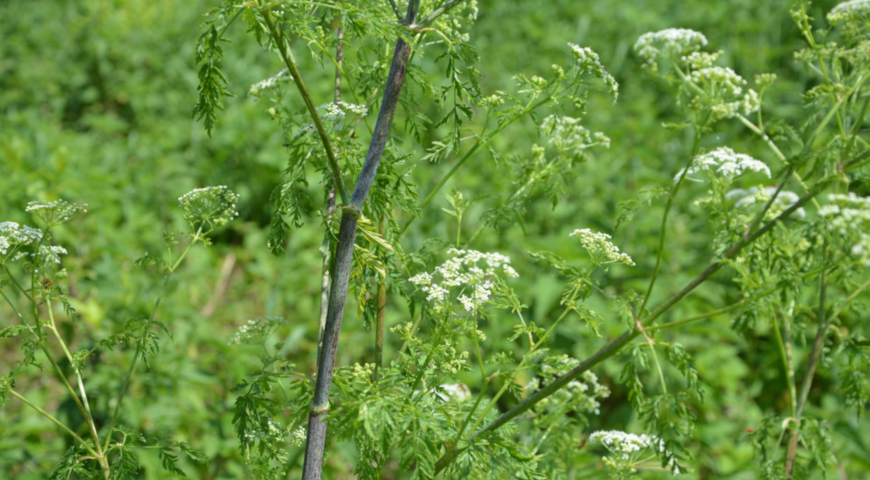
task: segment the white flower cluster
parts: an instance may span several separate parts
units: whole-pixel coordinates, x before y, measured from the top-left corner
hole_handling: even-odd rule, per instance
[[[575,61],[576,66],[582,71],[587,72],[600,79],[607,85],[615,103],[617,99],[619,86],[615,79],[601,63],[598,54],[588,47],[581,47],[572,43],[568,43]]]
[[[43,235],[42,231],[38,229],[26,226],[13,222],[2,222],[0,225],[0,256],[5,256],[12,247],[29,245],[40,241]]]
[[[39,247],[38,256],[33,253],[20,252],[13,256],[11,260],[16,261],[22,258],[36,256],[36,265],[42,265],[48,263],[61,264],[60,256],[68,254],[67,250],[65,248],[58,246],[48,246],[44,245]]]
[[[445,36],[459,42],[469,42],[470,35],[461,31],[464,27],[470,27],[477,19],[479,11],[477,0],[471,0],[456,8],[446,14],[441,15],[435,22],[436,28]],[[430,5],[434,9],[438,5]],[[401,2],[399,2],[400,10],[402,7]]]
[[[870,268],[870,197],[859,197],[851,192],[847,194],[833,194],[829,195],[830,204],[819,209],[818,213],[826,222],[829,231],[835,232],[845,238],[853,238],[852,254],[861,257],[861,261]]]
[[[275,88],[283,82],[293,80],[292,74],[290,76],[289,70],[285,68],[273,76],[254,84],[250,87],[249,94],[253,96],[260,96],[263,90]]]
[[[581,376],[581,380],[573,380],[548,399],[542,402],[541,407],[546,408],[555,404],[567,406],[572,410],[587,412],[596,415],[600,414],[600,400],[610,396],[610,389],[599,383],[597,375],[590,371],[586,371]],[[566,374],[581,362],[566,355],[558,357],[549,357],[540,370],[540,377],[533,378],[525,387],[526,392],[533,393],[541,388],[542,380],[546,383]]]
[[[455,384],[443,384],[439,386],[439,392],[436,392],[436,395],[441,401],[446,402],[453,400],[460,402],[468,401],[471,397],[470,389],[464,384],[457,383]]]
[[[617,455],[616,463],[629,466],[625,464],[630,461],[634,455],[647,449],[651,449],[669,459],[667,466],[670,468],[673,475],[678,475],[680,472],[676,459],[672,452],[666,450],[664,441],[654,435],[649,435],[645,434],[639,435],[632,434],[620,431],[596,431],[590,435],[589,439],[593,442],[598,442],[605,446],[607,449]]]
[[[725,198],[729,200],[735,200],[734,209],[745,209],[757,204],[766,204],[778,188],[776,187],[765,187],[759,186],[746,189],[735,189],[730,191],[725,194]],[[776,216],[789,207],[798,201],[800,197],[796,193],[786,190],[782,190],[768,212],[768,216]],[[805,218],[806,214],[804,208],[798,208],[793,214],[800,218]]]
[[[760,99],[757,93],[752,89],[743,89],[748,82],[729,67],[708,66],[690,72],[689,79],[705,91],[707,96],[694,96],[691,105],[698,108],[705,107],[710,109],[714,120],[734,117],[738,113],[742,111],[746,116],[756,111],[760,106]]]
[[[55,225],[66,221],[81,213],[86,213],[87,204],[73,204],[62,200],[58,200],[53,202],[39,201],[28,202],[25,211],[36,215],[48,225]]]
[[[304,426],[300,426],[293,432],[290,438],[290,444],[294,446],[301,446],[306,443],[307,436],[307,432]]]
[[[410,278],[409,281],[420,287],[423,292],[428,294],[427,301],[435,300],[442,303],[449,292],[448,288],[457,287],[472,287],[472,296],[460,295],[459,300],[467,312],[480,307],[488,300],[493,286],[492,278],[498,275],[497,269],[501,268],[504,275],[509,278],[515,278],[519,275],[510,265],[510,258],[497,253],[484,253],[473,250],[463,250],[452,248],[447,252],[453,256],[434,270],[442,276],[442,286],[435,283],[431,274],[424,272]],[[485,261],[487,265],[486,270],[477,266],[478,261]]]
[[[828,15],[828,19],[831,24],[836,24],[846,20],[856,19],[858,17],[866,17],[870,12],[870,0],[848,0],[850,1],[843,2],[834,7]]]
[[[210,224],[215,227],[220,227],[239,215],[236,209],[236,203],[240,196],[225,186],[216,186],[195,189],[178,198],[180,207],[184,212],[183,216],[195,228],[205,223]]]
[[[273,444],[282,441],[287,435],[286,431],[280,424],[269,417],[264,428],[257,428],[252,430],[248,430],[245,435],[250,442],[264,442]]]
[[[721,147],[710,152],[696,156],[688,169],[688,175],[702,171],[710,171],[715,172],[727,179],[731,180],[748,170],[765,174],[769,178],[771,175],[769,168],[766,164],[747,155],[743,154],[738,154],[728,147]],[[678,172],[674,178],[675,184],[683,174],[684,169]]]
[[[283,317],[266,316],[255,320],[250,320],[231,336],[228,345],[237,344],[243,344],[262,343],[272,334],[277,327],[286,323]]]
[[[658,56],[663,53],[667,56],[675,59],[696,51],[708,44],[706,37],[699,32],[688,29],[671,28],[662,31],[645,33],[638,39],[634,46],[635,53],[649,64],[653,64]]]
[[[593,134],[587,129],[579,124],[581,119],[553,114],[545,118],[541,124],[541,128],[545,134],[549,135],[549,144],[553,146],[562,153],[570,153],[576,156],[582,155],[585,149],[599,145],[609,149],[611,140],[602,133],[598,132]]]
[[[596,262],[603,258],[603,263],[622,263],[631,266],[635,265],[630,256],[619,251],[619,248],[610,242],[611,235],[600,232],[594,232],[587,228],[583,229],[577,229],[569,235],[575,236],[580,238],[582,246],[586,249]]]
[[[660,453],[665,451],[664,441],[653,435],[649,435],[645,434],[639,435],[632,434],[620,431],[596,431],[590,435],[589,439],[594,442],[598,442],[602,444],[614,453],[630,454],[651,447],[658,450]]]
[[[325,104],[317,107],[318,113],[324,123],[335,130],[341,130],[347,113],[351,113],[365,117],[369,111],[365,105],[358,105],[340,101],[338,102]],[[294,133],[294,137],[306,135],[316,135],[317,133],[315,124],[310,122],[304,124]],[[309,113],[304,114],[310,117]]]

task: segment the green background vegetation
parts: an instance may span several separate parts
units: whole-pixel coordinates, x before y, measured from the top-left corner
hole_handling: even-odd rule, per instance
[[[263,54],[239,23],[230,30],[224,70],[237,97],[228,100],[211,139],[191,116],[198,81],[192,55],[202,15],[213,2],[170,0],[73,0],[0,3],[0,219],[34,224],[22,211],[26,201],[62,199],[89,204],[88,212],[56,232],[56,241],[71,252],[64,262],[81,325],[64,333],[73,345],[87,346],[122,329],[125,321],[148,311],[159,287],[159,273],[132,265],[143,253],[162,250],[162,230],[185,227],[176,198],[195,187],[225,184],[242,195],[239,219],[217,233],[213,247],[193,250],[157,314],[172,330],[175,342],[165,341],[150,370],[139,370],[124,406],[123,423],[152,437],[170,435],[208,453],[210,465],[183,464],[193,478],[244,478],[231,421],[234,396],[228,391],[256,362],[254,348],[226,345],[232,331],[250,318],[279,314],[287,319],[285,354],[304,371],[313,372],[316,351],[321,231],[316,204],[310,206],[306,226],[291,233],[285,255],[274,258],[265,247],[271,211],[269,196],[287,162],[279,127],[266,115],[267,102],[247,98],[248,86],[281,70],[280,59]],[[630,48],[641,33],[672,27],[692,28],[707,35],[710,50],[725,50],[722,62],[749,80],[757,73],[774,72],[780,78],[765,97],[766,111],[796,124],[803,120],[801,93],[815,81],[792,56],[804,44],[788,13],[789,3],[747,0],[483,1],[471,38],[479,53],[483,92],[514,88],[513,74],[541,74],[569,57],[567,42],[593,48],[622,86],[616,106],[606,94],[592,94],[584,124],[611,137],[613,147],[578,167],[578,175],[566,183],[567,199],[553,210],[543,192],[524,214],[523,223],[483,231],[471,248],[510,255],[521,278],[511,283],[529,308],[531,319],[546,326],[558,309],[559,279],[525,252],[549,249],[580,265],[587,260],[567,233],[585,227],[614,234],[614,242],[635,259],[638,267],[615,267],[600,281],[611,291],[644,290],[654,263],[663,202],[658,201],[614,232],[618,202],[639,197],[641,190],[668,184],[692,149],[684,131],[662,129],[662,123],[683,120],[668,85],[645,77]],[[752,449],[743,429],[755,428],[764,416],[788,411],[785,383],[771,333],[762,320],[748,336],[731,331],[729,314],[665,333],[664,338],[684,344],[695,359],[706,392],[705,403],[691,405],[699,424],[686,449],[697,454],[689,478],[754,478]],[[48,422],[12,400],[0,413],[0,478],[43,479],[70,442]],[[691,204],[707,187],[689,183],[673,212],[661,276],[650,303],[655,305],[696,275],[711,256],[705,213]],[[845,416],[830,380],[837,372],[822,367],[808,402],[813,416],[838,418],[831,426],[842,474],[863,479],[870,471],[870,423],[853,412]],[[512,192],[507,165],[498,166],[481,150],[449,185],[477,201],[464,219],[463,232],[477,230],[482,212]],[[624,329],[608,301],[593,295],[589,305],[607,319],[597,340],[577,320],[560,325],[554,347],[582,359]],[[98,424],[105,423],[128,360],[116,351],[92,359],[87,385]],[[614,391],[589,429],[642,430],[618,381],[621,358],[594,369]],[[735,301],[738,294],[726,270],[665,315],[664,323],[716,309]],[[440,210],[447,203],[440,194],[404,237],[405,250],[417,249],[429,237],[455,238],[455,221]],[[17,381],[32,400],[75,426],[79,413],[53,380],[22,376]],[[337,365],[372,360],[374,342],[350,300]],[[708,145],[727,145],[781,168],[757,138],[736,122],[720,122]],[[330,101],[333,69],[309,57],[304,40],[295,46],[301,70],[317,104]],[[534,124],[526,119],[497,140],[500,151],[527,156],[539,136]],[[424,197],[452,166],[420,162],[412,175]],[[501,350],[513,323],[497,317],[485,327],[487,350]],[[340,446],[327,463],[325,478],[341,478],[352,469],[351,449]],[[410,320],[407,305],[397,296],[388,300],[387,327]],[[603,478],[593,445],[577,449],[577,460],[588,462],[584,476]],[[0,341],[0,371],[12,369],[19,353],[13,339]],[[155,453],[144,451],[145,478],[165,478]],[[813,4],[814,17],[821,18],[836,2]],[[417,60],[426,71],[438,75],[433,56]],[[11,310],[0,307],[0,326],[13,320]],[[422,100],[421,111],[436,119],[435,106]],[[322,185],[311,182],[312,198],[321,198]],[[676,372],[665,371],[677,389],[682,381]],[[393,338],[385,358],[394,358],[398,344]],[[506,396],[499,408],[508,409],[515,400]],[[646,388],[659,388],[650,374]]]

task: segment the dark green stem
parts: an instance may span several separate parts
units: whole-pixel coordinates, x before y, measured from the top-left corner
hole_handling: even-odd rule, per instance
[[[342,214],[330,293],[328,313],[323,338],[323,345],[318,360],[318,369],[309,418],[303,475],[303,480],[317,480],[321,479],[329,406],[329,393],[332,381],[338,344],[353,256],[358,216],[342,209]],[[390,132],[394,115],[404,81],[411,49],[401,37],[397,42],[376,125],[366,157],[349,205],[360,212],[374,181]],[[420,0],[410,0],[404,24],[409,25],[415,22]]]

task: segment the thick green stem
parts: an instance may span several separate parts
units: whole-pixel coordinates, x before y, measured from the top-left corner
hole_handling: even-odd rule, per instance
[[[100,444],[99,438],[86,392],[83,384],[83,380],[79,371],[75,369],[72,357],[65,342],[60,335],[57,328],[54,320],[52,307],[50,303],[46,305],[49,315],[51,329],[62,348],[68,360],[75,371],[78,386],[85,412],[85,419],[95,443],[98,453],[102,456],[102,450]]]
[[[789,397],[789,403],[791,407],[792,416],[794,416],[796,411],[795,404],[795,390],[793,382],[793,372],[791,369],[791,364],[789,351],[786,347],[779,325],[777,321],[777,316],[781,315],[779,311],[777,314],[772,317],[774,333],[780,353],[786,378]],[[788,322],[788,319],[781,317],[785,326]],[[790,342],[790,337],[786,335],[786,336]]]
[[[283,34],[273,21],[270,9],[263,10],[263,17],[273,38],[275,46],[292,76],[293,80],[297,87],[311,116],[325,149],[329,166],[332,171],[335,184],[344,205],[350,204],[350,196],[341,174],[341,168],[338,163],[327,132],[320,116],[303,81],[300,73],[292,57]]]
[[[327,427],[326,419],[329,409],[329,392],[331,387],[340,332],[352,263],[358,216],[343,209],[335,259],[323,345],[318,358],[318,369],[309,417],[303,473],[303,480],[317,480],[321,478]],[[360,212],[373,183],[387,143],[399,97],[404,81],[411,49],[401,37],[397,42],[377,121],[370,145],[359,177],[348,205]],[[409,0],[405,26],[415,22],[420,0]]]
[[[386,281],[384,277],[379,277],[377,293],[377,307],[375,337],[375,367],[372,379],[376,382],[379,378],[380,369],[383,367],[385,318],[386,296]],[[379,231],[382,237],[385,235],[385,215],[381,217]]]
[[[797,423],[788,444],[785,462],[785,473],[789,478],[793,474],[800,434],[802,414],[805,407],[812,384],[817,365],[821,356],[826,331],[828,326],[826,318],[826,295],[828,272],[823,272],[820,284],[818,320],[817,332],[808,362],[808,366],[802,382],[800,394],[796,406],[795,419]]]
[[[57,425],[77,441],[92,455],[96,458],[101,457],[89,444],[56,418],[39,407],[32,403],[13,389],[9,389],[9,393],[10,393],[17,398]]]
[[[714,311],[680,320],[663,324],[651,326],[645,329],[647,332],[651,332],[664,329],[691,323],[712,317],[724,313],[726,313],[741,307],[746,303],[747,299],[745,298],[733,304]]]
[[[661,223],[658,250],[656,262],[651,280],[638,313],[638,318],[643,318],[645,309],[657,279],[664,251],[664,243],[666,236],[667,226],[667,222],[674,198],[676,197],[683,182],[688,173],[697,153],[700,140],[700,129],[696,128],[697,129],[690,158],[686,166],[683,170],[676,184],[669,193],[667,202]]]

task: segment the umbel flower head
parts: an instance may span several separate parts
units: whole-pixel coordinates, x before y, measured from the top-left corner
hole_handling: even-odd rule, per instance
[[[820,217],[825,221],[828,230],[837,234],[841,237],[853,242],[851,250],[852,254],[859,257],[866,266],[870,267],[870,197],[859,197],[851,192],[847,194],[833,194],[829,195],[830,204],[823,206],[818,212]]]
[[[747,81],[728,67],[708,66],[692,71],[689,75],[689,80],[705,91],[705,95],[694,96],[690,102],[690,107],[698,109],[709,109],[712,116],[711,120],[715,121],[727,118],[732,118],[742,111],[744,115],[748,115],[758,110],[760,106],[760,99],[756,91],[750,88],[745,88]],[[694,61],[698,64],[706,64],[702,57],[695,57],[690,61]]]
[[[610,139],[601,132],[592,133],[580,124],[580,119],[553,114],[545,118],[541,124],[541,128],[545,134],[549,135],[549,144],[554,147],[560,152],[571,155],[576,158],[582,158],[586,149],[599,145],[605,148],[610,148]]]
[[[291,74],[290,76],[289,70],[285,68],[273,76],[269,78],[252,85],[248,93],[253,96],[259,97],[264,89],[272,89],[279,86],[282,82],[294,80]]]
[[[589,253],[595,263],[599,265],[610,263],[622,263],[631,266],[635,265],[630,256],[619,251],[619,248],[610,242],[611,235],[599,232],[594,232],[587,228],[583,229],[577,229],[569,235],[580,238],[581,244]]]
[[[738,210],[752,208],[753,205],[762,205],[766,204],[776,191],[776,186],[754,186],[747,189],[735,189],[730,191],[725,194],[726,200],[736,200],[734,208]],[[782,190],[767,213],[765,218],[771,218],[777,216],[798,201],[799,197],[796,193],[786,190]],[[794,213],[795,216],[802,219],[807,215],[803,208],[798,208]]]
[[[870,0],[850,0],[836,5],[827,16],[828,20],[831,24],[836,24],[845,21],[849,21],[861,19],[866,19],[870,14]]]
[[[0,225],[0,261],[5,261],[5,256],[15,251],[17,247],[30,245],[39,242],[43,236],[43,232],[38,229],[26,226],[13,222],[2,222]]]
[[[729,181],[740,175],[748,170],[765,174],[769,179],[771,175],[769,168],[766,164],[747,155],[743,154],[738,154],[728,147],[720,147],[710,152],[696,156],[688,168],[688,175],[702,171],[709,171],[719,175]],[[674,178],[675,184],[683,174],[684,170],[680,170]]]
[[[35,214],[38,217],[48,226],[53,226],[64,222],[74,217],[80,213],[86,212],[87,204],[73,204],[62,200],[58,200],[53,202],[39,201],[29,202],[24,211]]]
[[[340,102],[328,103],[317,107],[318,114],[326,127],[338,132],[344,131],[345,126],[344,120],[348,113],[354,114],[363,117],[367,115],[369,109],[364,105],[360,105],[339,101]],[[310,122],[302,125],[294,134],[294,138],[306,135],[317,135],[316,125]],[[304,114],[310,118],[310,114]]]
[[[212,228],[223,226],[232,219],[239,215],[236,209],[236,203],[240,196],[224,186],[197,188],[178,198],[179,206],[183,211],[184,218],[190,223],[193,228],[204,228],[207,224]]]
[[[665,442],[656,436],[647,434],[637,435],[619,431],[596,431],[590,435],[589,440],[595,443],[601,443],[611,452],[615,454],[615,458],[605,459],[605,463],[618,469],[631,469],[632,463],[643,452],[649,450],[657,453],[669,459],[667,466],[669,467],[674,475],[678,475],[680,471],[675,457],[672,452],[665,450]]]
[[[452,248],[447,252],[454,256],[439,266],[434,271],[443,278],[442,286],[433,282],[433,275],[425,272],[421,273],[410,278],[411,282],[420,287],[423,292],[427,294],[427,301],[445,302],[449,288],[458,287],[470,291],[470,295],[465,294],[459,295],[459,299],[466,311],[471,311],[480,307],[487,302],[490,296],[500,269],[502,274],[509,278],[515,278],[519,275],[510,265],[510,258],[497,253],[484,253],[473,250],[463,250]],[[481,261],[486,262],[486,270],[482,269],[476,264]]]
[[[617,99],[619,86],[615,79],[601,63],[598,54],[588,47],[581,47],[572,43],[568,43],[573,55],[576,67],[581,71],[587,72],[593,76],[602,80],[608,88],[615,104]]]
[[[677,59],[683,56],[699,50],[708,44],[706,37],[702,33],[688,29],[672,28],[655,32],[649,32],[642,35],[634,45],[634,52],[648,64],[654,64],[658,56],[662,54],[673,59]]]

